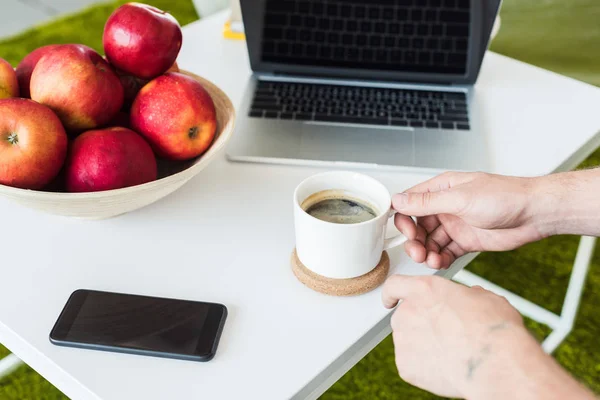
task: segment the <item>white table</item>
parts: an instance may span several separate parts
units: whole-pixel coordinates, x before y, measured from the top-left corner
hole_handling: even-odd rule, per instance
[[[80,221],[42,214],[0,199],[0,226],[3,246],[0,273],[5,279],[0,290],[0,341],[72,399],[249,399],[316,398],[388,334],[390,312],[382,307],[379,290],[354,298],[337,298],[318,294],[302,286],[291,273],[288,262],[293,245],[292,190],[302,179],[320,170],[314,168],[228,163],[223,156],[181,190],[148,208],[106,221]],[[600,143],[599,89],[490,53],[486,58],[477,87],[483,109],[473,110],[485,119],[494,172],[519,175],[539,175],[570,166],[584,158]],[[230,311],[217,357],[207,364],[56,347],[49,343],[48,334],[71,291],[86,288],[226,303]],[[221,39],[224,12],[185,27],[180,65],[217,83],[237,104],[250,71],[244,43]],[[368,171],[394,193],[428,178],[428,174]],[[409,260],[400,250],[392,253],[393,271],[408,274],[432,274],[430,270]],[[474,256],[460,259],[445,275],[449,278],[468,263]]]

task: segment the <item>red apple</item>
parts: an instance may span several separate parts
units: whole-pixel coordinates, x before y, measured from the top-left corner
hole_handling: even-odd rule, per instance
[[[195,79],[180,73],[168,73],[153,80],[141,89],[132,106],[130,114],[131,125],[134,130],[145,136],[159,156],[174,160],[185,160],[193,158],[205,152],[211,144],[215,135],[217,123],[214,103],[206,90]]]
[[[11,64],[4,59],[0,58],[0,99],[4,99],[19,96],[19,87],[16,73]]]
[[[91,48],[81,45],[62,45],[42,57],[38,62],[31,77],[30,90],[32,99],[51,108],[59,117],[67,130],[72,131],[81,131],[104,125],[112,119],[122,107],[124,95],[122,86],[113,68],[97,53]]]
[[[67,151],[67,135],[58,117],[48,108],[33,101],[19,98],[0,100],[0,184],[27,189],[39,189],[43,187],[55,178],[63,165]]]
[[[65,167],[66,189],[70,192],[90,192],[117,189],[150,182],[157,178],[157,163],[151,148],[147,142],[139,135],[130,129],[118,127],[87,131],[76,138],[70,147]]]
[[[109,62],[117,68],[130,74],[142,78],[151,79],[164,73],[172,66],[176,59],[182,44],[182,32],[177,20],[171,15],[157,8],[148,5],[136,3],[128,3],[115,10],[108,20],[104,28],[103,41],[105,53]]]
[[[16,69],[16,72],[19,84],[21,97],[30,98],[30,82],[32,73],[39,60],[54,49],[61,45],[47,45],[37,49],[28,54],[18,65]]]

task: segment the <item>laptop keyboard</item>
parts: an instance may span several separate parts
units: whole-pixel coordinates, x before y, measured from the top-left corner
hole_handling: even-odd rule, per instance
[[[463,92],[450,92],[367,87],[264,81],[259,81],[256,89],[249,116],[259,118],[353,124],[380,125],[451,130],[470,130],[466,98]]]

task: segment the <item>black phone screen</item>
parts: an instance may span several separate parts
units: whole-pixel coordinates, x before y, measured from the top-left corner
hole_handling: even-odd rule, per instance
[[[52,341],[58,344],[109,350],[113,349],[132,350],[151,355],[161,355],[156,353],[189,356],[189,358],[210,359],[214,354],[226,315],[226,308],[219,304],[84,290],[78,290],[72,294],[50,335]]]

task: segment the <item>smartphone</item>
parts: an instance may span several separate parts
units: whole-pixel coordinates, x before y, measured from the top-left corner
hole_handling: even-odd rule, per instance
[[[215,356],[219,341],[227,315],[227,308],[220,304],[123,294],[89,290],[78,290],[72,293],[53,328],[50,334],[50,341],[55,345],[142,355],[198,361],[209,361]]]

